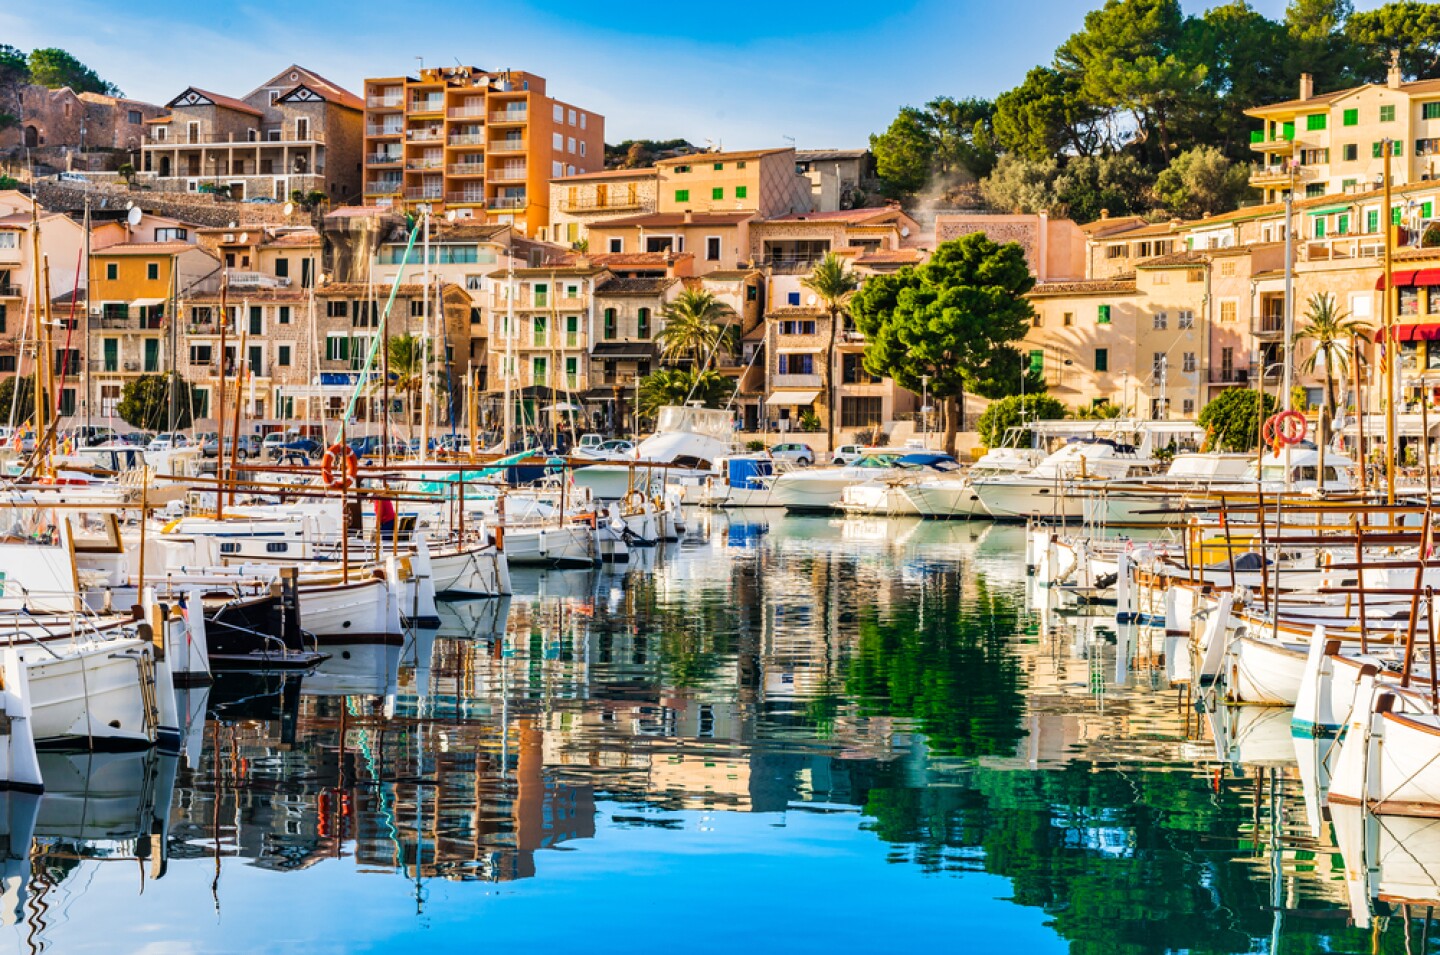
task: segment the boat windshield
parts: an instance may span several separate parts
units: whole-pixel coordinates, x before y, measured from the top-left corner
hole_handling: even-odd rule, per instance
[[[685,432],[701,434],[723,442],[731,440],[733,433],[733,423],[731,414],[723,409],[712,409],[683,406],[668,406],[660,409],[657,419],[656,433],[675,432]]]
[[[886,469],[894,467],[901,455],[897,454],[870,454],[862,457],[852,464],[851,467],[873,469]]]

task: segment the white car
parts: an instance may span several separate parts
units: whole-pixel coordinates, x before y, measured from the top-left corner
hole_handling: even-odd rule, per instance
[[[635,444],[631,441],[619,439],[614,439],[597,444],[582,444],[573,449],[573,456],[586,459],[600,461],[616,461],[633,459],[635,455]]]
[[[815,452],[808,445],[801,443],[783,443],[772,446],[769,450],[772,459],[787,461],[801,467],[807,467],[815,463]]]
[[[853,463],[863,456],[864,450],[863,446],[856,444],[838,446],[832,456],[832,464],[836,466],[847,466]]]
[[[146,450],[151,452],[168,450],[188,447],[190,443],[187,437],[182,432],[161,432],[151,441]]]

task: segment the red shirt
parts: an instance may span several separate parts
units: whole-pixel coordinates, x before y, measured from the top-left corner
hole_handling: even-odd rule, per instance
[[[387,498],[377,498],[374,502],[374,509],[377,521],[382,524],[394,521],[396,516],[395,508],[391,500]]]

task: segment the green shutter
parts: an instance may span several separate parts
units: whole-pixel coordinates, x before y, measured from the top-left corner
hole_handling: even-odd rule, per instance
[[[1395,119],[1395,113],[1396,107],[1393,105],[1382,105],[1379,109],[1379,120],[1382,122],[1393,122]]]
[[[1336,233],[1339,235],[1346,235],[1349,231],[1349,216],[1343,214],[1337,217],[1337,224]]]
[[[1358,109],[1346,109],[1343,113],[1343,125],[1347,127],[1358,125]]]
[[[1036,350],[1029,351],[1029,372],[1032,374],[1039,374],[1043,373],[1044,361],[1044,355],[1043,350]]]
[[[1422,105],[1422,118],[1427,120],[1434,119],[1440,119],[1440,102],[1430,102]]]
[[[1293,141],[1294,137],[1295,126],[1293,122],[1292,122],[1282,124],[1281,134],[1282,132],[1281,138],[1287,141]]]
[[[744,186],[737,186],[735,189],[735,197],[738,199],[747,199],[748,187]]]
[[[1393,225],[1400,225],[1402,221],[1402,216],[1403,210],[1399,207],[1393,207],[1391,211],[1392,213],[1391,221]]]
[[[1250,134],[1250,141],[1253,145],[1264,141],[1264,130],[1253,130]]]
[[[1097,324],[1109,324],[1111,321],[1111,306],[1107,304],[1103,304],[1098,307]]]
[[[1097,372],[1108,372],[1108,349],[1098,347],[1095,351],[1094,370]]]
[[[1327,114],[1320,113],[1307,116],[1306,121],[1306,125],[1307,131],[1316,131],[1326,129],[1327,123]]]
[[[688,202],[690,197],[688,189],[680,189],[675,191],[675,201],[680,202]]]
[[[1433,203],[1431,202],[1426,202],[1421,205],[1421,212],[1422,218],[1428,219],[1432,217]]]
[[[713,169],[716,171],[723,171],[724,167],[724,162],[717,162],[713,164]]]
[[[1318,239],[1324,238],[1326,233],[1325,220],[1323,217],[1317,217],[1314,221],[1314,237]]]
[[[1369,210],[1366,214],[1366,233],[1374,233],[1378,231],[1379,223],[1379,214],[1378,210]]]
[[[1392,144],[1392,156],[1399,157],[1403,155],[1403,145],[1401,140],[1394,140]]]
[[[1378,142],[1372,143],[1372,158],[1381,158],[1382,154],[1382,143]]]
[[[712,190],[712,200],[723,200],[724,195],[724,191],[723,187],[714,187]]]

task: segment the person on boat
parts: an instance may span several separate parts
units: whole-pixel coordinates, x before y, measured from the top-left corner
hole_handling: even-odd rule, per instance
[[[377,525],[382,537],[389,538],[393,533],[396,516],[396,510],[393,502],[387,497],[377,496],[374,500],[374,508]]]

